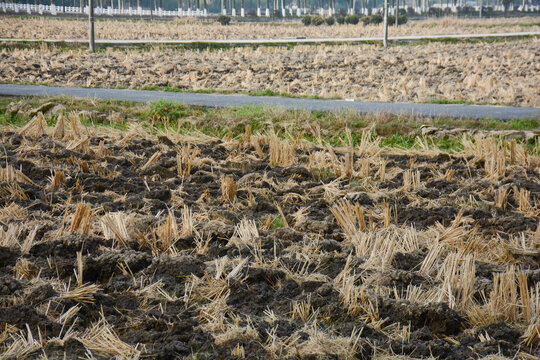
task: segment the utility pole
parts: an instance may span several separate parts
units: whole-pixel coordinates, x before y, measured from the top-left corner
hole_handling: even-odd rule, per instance
[[[483,2],[484,1],[480,0],[479,14],[479,18],[482,18],[482,16]]]
[[[384,35],[383,44],[385,48],[388,47],[388,0],[384,0]]]
[[[397,0],[396,2],[395,19],[395,27],[397,28],[399,24],[398,22],[399,16],[399,8],[400,0]]]
[[[95,51],[95,47],[94,26],[94,0],[89,0],[88,7],[89,5],[89,44],[90,50],[93,54]]]

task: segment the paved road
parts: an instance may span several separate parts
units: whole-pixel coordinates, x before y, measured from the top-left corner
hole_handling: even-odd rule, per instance
[[[199,43],[216,44],[269,44],[292,43],[350,43],[368,41],[383,41],[382,37],[335,38],[292,38],[270,39],[231,39],[221,40],[217,39],[213,40],[113,40],[95,39],[96,44],[136,45],[153,44],[161,44],[178,45]],[[460,34],[438,35],[417,35],[389,37],[389,40],[400,41],[414,41],[434,39],[461,39],[484,38],[501,38],[512,37],[535,36],[540,36],[540,31],[532,31],[528,32],[497,33],[477,34]],[[0,38],[0,42],[36,42],[57,43],[61,42],[70,43],[87,43],[88,39],[35,39],[13,38]]]
[[[283,107],[293,109],[303,109],[313,111],[332,111],[349,110],[361,113],[388,113],[398,115],[413,115],[433,117],[469,118],[477,119],[490,118],[502,120],[540,118],[540,108],[512,107],[500,106],[453,105],[406,103],[361,102],[342,100],[323,100],[257,96],[184,93],[132,90],[54,87],[23,85],[0,84],[0,96],[56,96],[65,95],[77,97],[138,101],[156,101],[160,99],[164,99],[192,105],[198,105],[214,107],[236,107],[248,105],[259,105]]]

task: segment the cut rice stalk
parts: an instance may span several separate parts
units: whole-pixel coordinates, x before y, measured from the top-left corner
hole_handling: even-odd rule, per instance
[[[83,203],[79,203],[75,212],[70,229],[70,231],[86,235],[90,233],[92,226],[93,216],[92,211],[89,205]]]
[[[101,319],[85,331],[81,336],[76,338],[79,341],[87,348],[92,351],[97,353],[99,356],[112,357],[116,356],[121,358],[138,359],[140,355],[140,351],[120,339],[112,327],[102,315]]]
[[[228,176],[222,176],[221,179],[221,191],[222,195],[221,198],[223,201],[232,202],[235,200],[237,191],[237,185],[232,177]]]
[[[43,114],[41,112],[28,123],[19,131],[19,134],[23,136],[35,137],[39,137],[46,134],[45,129],[48,127],[44,120]]]
[[[141,171],[146,169],[156,162],[163,154],[159,151],[156,151],[152,156],[140,169]]]
[[[129,240],[129,236],[127,231],[126,222],[126,214],[119,212],[115,213],[109,213],[104,215],[101,219],[101,224],[104,235],[106,239],[113,239],[119,244],[126,247]]]
[[[85,303],[89,304],[93,303],[95,299],[94,296],[101,288],[95,284],[87,284],[89,283],[81,285],[83,286],[78,286],[70,291],[67,284],[64,289],[59,296],[60,299],[69,299],[81,303]]]

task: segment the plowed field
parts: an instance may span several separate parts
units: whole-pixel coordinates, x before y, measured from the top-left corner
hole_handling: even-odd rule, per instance
[[[0,185],[0,357],[88,357],[224,359],[313,359],[394,358],[391,354],[446,359],[509,357],[534,358],[540,356],[537,337],[540,330],[540,226],[540,159],[517,140],[482,137],[463,137],[460,148],[449,152],[430,145],[429,138],[419,138],[412,149],[381,147],[382,139],[368,132],[361,134],[344,131],[338,144],[325,143],[320,128],[313,124],[313,143],[291,134],[251,130],[248,118],[243,135],[216,137],[178,132],[166,116],[148,118],[149,123],[165,122],[165,126],[144,128],[133,121],[125,131],[84,126],[78,114],[67,109],[64,114],[44,117],[39,113],[23,127],[3,127],[0,136],[3,153]]]

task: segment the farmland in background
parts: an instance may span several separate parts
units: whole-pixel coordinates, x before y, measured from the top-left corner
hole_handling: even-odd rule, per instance
[[[103,39],[206,40],[292,38],[300,37],[311,38],[329,38],[378,37],[382,36],[382,25],[338,25],[304,26],[298,22],[293,24],[267,23],[242,23],[223,26],[215,22],[196,22],[182,19],[177,21],[120,21],[108,20],[96,22],[96,39]],[[540,31],[540,18],[532,16],[523,18],[483,19],[467,19],[445,18],[411,21],[404,25],[390,29],[390,36],[409,35],[436,35],[536,31]],[[31,17],[27,18],[17,17],[3,17],[0,26],[1,37],[14,38],[58,39],[87,39],[87,21]]]
[[[165,89],[173,91],[244,92],[256,95],[273,95],[351,98],[362,101],[427,102],[465,102],[527,106],[540,106],[540,40],[530,40],[488,43],[464,43],[456,44],[432,43],[416,46],[398,46],[387,49],[371,45],[314,46],[239,48],[212,50],[181,50],[168,48],[134,49],[110,49],[93,54],[83,50],[65,50],[61,48],[45,47],[26,49],[13,49],[5,48],[0,51],[0,81],[31,84],[144,89]]]

